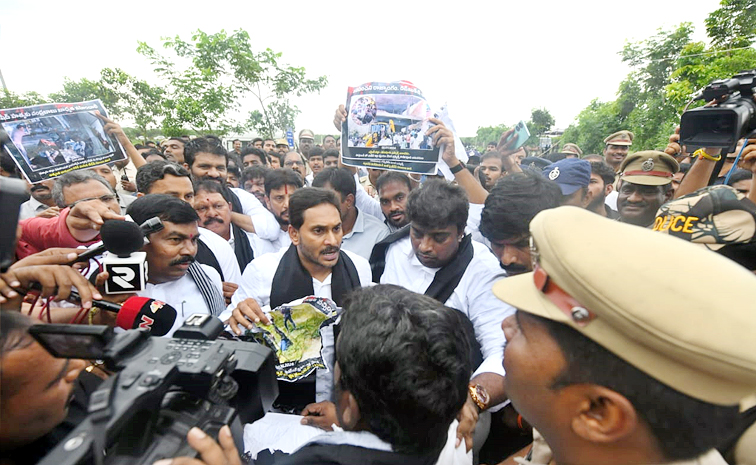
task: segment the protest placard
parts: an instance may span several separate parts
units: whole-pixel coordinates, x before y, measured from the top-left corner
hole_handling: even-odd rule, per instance
[[[32,184],[77,170],[126,159],[124,149],[117,140],[106,133],[101,119],[94,112],[98,111],[104,116],[108,115],[99,99],[85,102],[71,103],[47,104],[18,108],[0,110],[0,133],[6,150],[12,157],[26,179]]]
[[[350,166],[383,169],[411,173],[436,174],[436,166],[439,159],[439,148],[433,146],[431,138],[425,135],[427,131],[432,125],[427,119],[434,116],[428,104],[419,89],[407,81],[384,83],[372,82],[348,89],[346,108],[347,112],[346,122],[342,126],[342,157],[343,163]]]

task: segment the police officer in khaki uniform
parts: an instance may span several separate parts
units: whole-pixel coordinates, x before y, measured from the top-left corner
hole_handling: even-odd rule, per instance
[[[562,148],[561,152],[563,153],[567,153],[574,154],[576,158],[580,158],[582,156],[583,152],[577,144],[571,143],[566,143]]]
[[[640,151],[626,157],[620,167],[620,181],[618,185],[617,210],[621,221],[627,223],[645,227],[652,225],[657,211],[661,205],[672,198],[673,192],[671,183],[673,174],[680,170],[676,160],[666,153],[657,151]]]
[[[519,310],[502,324],[507,340],[503,361],[506,370],[505,389],[514,406],[544,439],[527,463],[544,464],[553,459],[557,464],[606,465],[691,464],[725,465],[715,448],[733,435],[739,402],[756,392],[756,315],[752,308],[756,297],[756,277],[746,269],[710,251],[673,237],[609,220],[576,207],[561,207],[540,212],[530,224],[535,271],[501,280],[494,285],[494,294]],[[606,263],[622,264],[607,268]]]
[[[627,156],[634,137],[633,133],[627,130],[624,130],[613,133],[604,139],[605,147],[603,151],[603,154],[607,163],[615,169],[615,172],[619,172],[620,165]]]

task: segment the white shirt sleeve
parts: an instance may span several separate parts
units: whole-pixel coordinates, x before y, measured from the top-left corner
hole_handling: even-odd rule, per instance
[[[356,185],[356,193],[355,204],[358,209],[377,218],[383,222],[385,218],[381,209],[379,200],[372,197],[367,193],[361,183],[360,183],[358,174],[355,174],[354,177]]]
[[[230,188],[236,194],[240,201],[244,214],[250,216],[255,229],[255,233],[263,239],[272,240],[277,239],[280,230],[280,226],[272,213],[265,208],[255,196],[244,190],[239,188]]]
[[[364,258],[352,252],[342,249],[349,257],[352,261],[358,273],[361,285],[364,287],[370,286],[372,283],[372,273],[370,265],[368,261]]]
[[[211,231],[200,227],[199,230],[200,234],[200,238],[208,247],[212,251],[220,266],[223,273],[223,278],[226,282],[237,283],[241,282],[241,272],[233,249],[224,238]]]
[[[469,210],[466,231],[471,234],[472,239],[485,245],[490,248],[490,242],[481,234],[479,229],[480,227],[481,217],[484,206],[484,204],[477,204],[469,203]]]

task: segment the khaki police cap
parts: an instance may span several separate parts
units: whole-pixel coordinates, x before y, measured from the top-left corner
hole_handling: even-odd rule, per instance
[[[314,139],[314,132],[308,129],[304,129],[302,130],[301,130],[298,137],[301,141],[302,138],[307,138]]]
[[[628,146],[632,145],[632,143],[634,136],[632,132],[625,130],[621,130],[610,135],[603,140],[606,145],[621,145]]]
[[[280,138],[282,139],[277,139],[275,140],[275,144],[276,146],[280,145],[284,145],[288,146],[288,143],[286,139]]]
[[[568,325],[650,376],[684,394],[712,404],[733,405],[756,391],[756,276],[744,268],[718,254],[670,236],[607,219],[583,209],[567,206],[542,211],[529,224],[533,240],[534,271],[498,281],[492,289],[497,297],[520,310]]]
[[[564,153],[573,153],[579,156],[583,154],[583,152],[579,147],[579,146],[573,143],[567,143],[562,147],[561,151]]]
[[[620,166],[620,176],[622,180],[626,180],[635,184],[659,186],[671,183],[673,174],[679,172],[679,164],[674,158],[664,152],[656,151],[642,151],[633,153],[625,158]]]

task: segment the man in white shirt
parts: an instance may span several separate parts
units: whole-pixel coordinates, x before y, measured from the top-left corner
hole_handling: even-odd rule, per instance
[[[377,249],[371,259],[374,280],[380,279],[381,284],[396,284],[413,291],[427,295],[464,314],[472,324],[475,338],[480,348],[480,355],[474,366],[475,372],[470,382],[471,391],[460,422],[459,437],[468,436],[480,413],[505,401],[506,395],[502,387],[504,372],[501,362],[505,340],[498,328],[506,317],[514,313],[514,307],[500,305],[492,291],[493,283],[506,275],[499,267],[495,256],[484,246],[465,234],[468,211],[468,200],[463,189],[442,180],[430,180],[410,194],[407,204],[410,227],[405,236],[390,244],[385,252],[385,271],[381,267]]]
[[[165,336],[170,337],[183,323],[186,318],[195,313],[201,313],[219,316],[225,306],[220,277],[212,267],[196,263],[195,258],[199,238],[198,215],[189,204],[172,196],[161,194],[153,194],[140,197],[129,206],[128,213],[138,225],[154,217],[160,218],[164,225],[163,229],[148,236],[150,242],[144,246],[143,251],[147,253],[148,273],[148,285],[138,295],[164,301],[177,310],[177,317],[172,328]]]
[[[227,241],[234,251],[240,269],[241,271],[255,258],[251,244],[252,238],[256,235],[247,233],[231,222],[232,207],[228,188],[212,180],[201,180],[194,184],[195,197],[194,207],[200,218],[200,225],[212,231]]]
[[[19,215],[19,221],[37,216],[42,217],[49,218],[58,216],[60,209],[55,203],[52,194],[52,188],[54,184],[54,179],[50,179],[31,185],[30,188],[31,198],[21,205]]]
[[[240,335],[244,328],[251,329],[256,322],[270,323],[261,308],[268,305],[273,308],[310,295],[329,298],[340,306],[348,291],[369,285],[371,281],[369,262],[359,256],[341,249],[342,225],[339,202],[333,192],[317,188],[302,188],[291,194],[289,205],[289,224],[288,230],[292,243],[290,247],[273,254],[267,254],[257,258],[245,269],[240,286],[227,309],[220,318],[227,320],[233,332]],[[316,401],[327,400],[332,384],[332,376],[323,376],[322,372],[296,383],[279,382],[280,393],[277,403],[283,410],[299,412],[307,405]],[[324,340],[324,347],[331,347],[335,339],[331,333],[330,341]],[[324,330],[324,338],[329,337]]]
[[[269,253],[274,253],[290,246],[291,240],[288,232],[289,222],[289,198],[297,190],[303,187],[302,178],[292,170],[283,168],[268,171],[265,175],[265,202],[268,209],[275,217],[280,227],[279,236],[274,240],[266,240],[256,236],[252,239],[252,246],[256,257]]]
[[[313,187],[321,187],[334,191],[340,199],[343,224],[342,227],[344,235],[342,241],[343,249],[356,253],[364,258],[369,259],[374,246],[389,234],[388,228],[379,219],[361,212],[355,205],[355,199],[357,187],[354,178],[348,170],[343,168],[329,168],[320,172],[313,181]]]
[[[155,161],[142,166],[137,172],[136,181],[140,197],[149,194],[167,194],[193,205],[194,199],[194,188],[188,171],[184,168],[177,164],[164,161]],[[238,286],[237,284],[241,279],[241,272],[233,249],[227,241],[210,230],[199,227],[200,238],[196,260],[200,263],[213,267],[221,277],[223,282],[224,296],[228,302]]]

